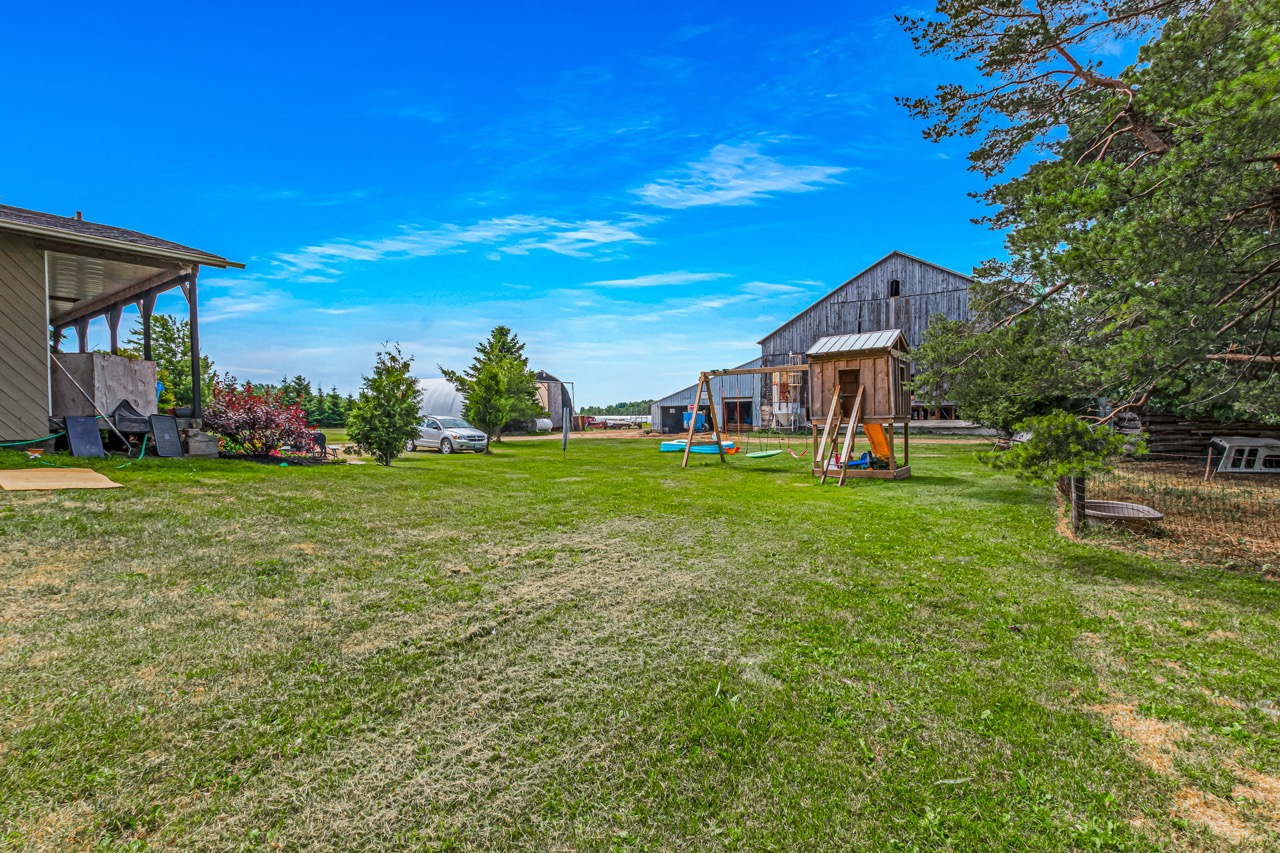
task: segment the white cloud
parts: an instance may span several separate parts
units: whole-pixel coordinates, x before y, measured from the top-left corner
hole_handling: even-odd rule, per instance
[[[444,224],[432,227],[405,226],[391,236],[361,240],[339,239],[276,255],[264,277],[312,283],[334,280],[343,266],[351,263],[409,259],[462,252],[472,247],[487,246],[508,254],[525,254],[540,249],[568,256],[586,258],[619,245],[650,243],[635,229],[658,220],[648,217],[632,217],[619,222],[595,220],[569,222],[541,216],[517,215],[486,220],[467,226]]]
[[[228,295],[201,300],[200,311],[200,322],[207,324],[272,311],[281,310],[290,304],[292,300],[287,294],[274,290],[261,288],[251,283],[238,282],[228,286],[229,291]]]
[[[705,159],[688,164],[687,174],[656,180],[634,191],[643,201],[658,207],[677,209],[714,204],[723,205],[748,204],[776,193],[791,193],[812,191],[823,185],[837,182],[834,177],[846,171],[843,167],[812,165],[788,165],[761,153],[758,145],[744,144],[735,146],[722,144],[716,146]]]
[[[645,217],[637,217],[625,222],[589,221],[574,223],[566,223],[551,219],[539,218],[543,225],[538,236],[525,238],[512,245],[500,247],[501,252],[522,255],[538,248],[569,256],[583,258],[592,256],[592,250],[618,243],[648,244],[652,242],[636,233],[635,228],[657,220]]]
[[[1100,37],[1095,40],[1089,46],[1096,54],[1109,57],[1117,57],[1121,56],[1124,50],[1125,46],[1123,42],[1107,37]]]
[[[677,271],[668,273],[646,275],[628,279],[617,279],[589,282],[587,286],[591,286],[615,288],[636,288],[673,285],[681,285],[714,280],[730,277],[728,273],[696,273],[685,271]]]
[[[806,292],[805,288],[790,284],[779,284],[754,281],[743,285],[743,290],[754,295],[763,296],[787,296]]]
[[[635,315],[629,319],[648,322],[688,316],[694,314],[721,309],[750,298],[748,294],[740,294],[709,297],[697,300],[673,307]]]

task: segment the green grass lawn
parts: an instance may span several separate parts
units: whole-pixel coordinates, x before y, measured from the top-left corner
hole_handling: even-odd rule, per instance
[[[695,460],[688,471],[646,441],[579,441],[562,461],[557,442],[501,443],[494,456],[410,454],[391,467],[283,468],[236,462],[57,460],[97,468],[125,485],[119,490],[0,494],[0,841],[10,849],[229,850],[1000,850],[1269,848],[1280,820],[1280,659],[1279,588],[1250,576],[1151,561],[1059,537],[1050,495],[975,464],[972,446],[913,442],[912,479],[818,487],[801,460]],[[0,467],[22,467],[26,457],[3,452]]]
[[[335,428],[323,428],[320,430],[326,437],[328,444],[348,443],[350,440],[345,428],[339,427]]]

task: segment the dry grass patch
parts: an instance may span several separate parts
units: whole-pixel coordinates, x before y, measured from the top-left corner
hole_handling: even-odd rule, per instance
[[[620,850],[1167,849],[1189,824],[1169,799],[1178,785],[1235,804],[1254,844],[1266,843],[1268,780],[1219,769],[1226,757],[1263,775],[1278,763],[1271,718],[1252,709],[1280,690],[1275,588],[1237,575],[1202,574],[1056,538],[1049,496],[975,466],[966,447],[934,446],[910,481],[816,488],[803,460],[785,458],[690,466],[638,442],[590,441],[563,460],[554,441],[498,447],[495,459],[417,454],[394,465],[313,469],[149,460],[118,472],[125,487],[79,506],[22,499],[0,511],[0,584],[10,591],[12,649],[0,657],[0,849],[287,849]],[[64,553],[67,578],[12,586],[6,580],[58,563]],[[1243,709],[1214,704],[1199,688],[1240,699]],[[1079,713],[1086,702],[1103,710],[1110,722]]]

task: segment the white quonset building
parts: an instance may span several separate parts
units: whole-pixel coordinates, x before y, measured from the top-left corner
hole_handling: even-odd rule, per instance
[[[440,378],[418,380],[418,386],[423,398],[421,412],[423,416],[461,417],[465,403],[465,398],[448,379]],[[572,396],[566,384],[554,376],[544,371],[536,371],[539,403],[548,410],[553,429],[562,428],[565,407],[569,409],[570,418],[574,413]]]
[[[895,250],[872,264],[765,336],[760,342],[761,356],[739,367],[771,367],[806,362],[805,354],[820,338],[896,329],[901,330],[913,351],[923,342],[924,332],[933,316],[941,315],[950,320],[970,319],[969,292],[971,277]],[[726,425],[735,425],[735,414],[744,418],[749,403],[751,423],[769,427],[763,411],[773,412],[776,390],[768,375],[752,383],[742,377],[713,378],[711,384],[718,415]],[[696,394],[696,383],[654,402],[651,410],[654,428],[664,432],[679,432],[683,427],[683,417]],[[808,407],[807,386],[800,390],[801,410]],[[805,418],[793,425],[802,426]]]
[[[422,395],[421,413],[424,417],[430,415],[445,417],[461,417],[466,398],[447,379],[441,378],[432,379],[418,380],[418,388]]]

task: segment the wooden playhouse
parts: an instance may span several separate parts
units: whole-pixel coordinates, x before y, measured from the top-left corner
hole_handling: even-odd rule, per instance
[[[810,417],[813,427],[813,472],[824,480],[829,476],[838,476],[841,483],[848,477],[904,479],[909,476],[910,372],[907,341],[902,330],[893,329],[874,332],[823,337],[808,350]],[[857,428],[861,425],[869,448],[858,448]]]

